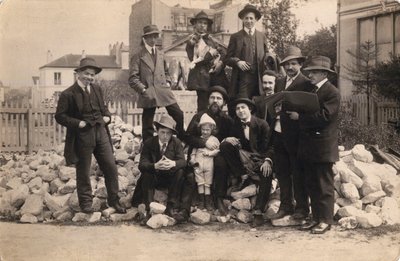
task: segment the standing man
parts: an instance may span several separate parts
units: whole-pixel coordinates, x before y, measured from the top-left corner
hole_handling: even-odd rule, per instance
[[[182,137],[184,131],[183,126],[183,122],[184,118],[183,113],[176,101],[170,87],[171,83],[167,81],[168,73],[165,66],[164,56],[162,52],[155,47],[156,41],[160,33],[156,25],[148,25],[143,28],[142,49],[131,58],[131,73],[129,79],[129,84],[139,95],[137,103],[138,108],[143,108],[142,123],[142,130],[143,142],[154,135],[153,123],[155,112],[157,107],[165,107],[169,115],[176,121],[178,137]]]
[[[76,82],[70,87],[62,92],[59,99],[55,116],[56,121],[67,128],[67,130],[64,153],[67,165],[75,164],[76,168],[76,175],[78,199],[81,210],[85,213],[92,213],[92,192],[90,180],[90,169],[92,158],[93,153],[100,168],[104,175],[108,198],[108,205],[115,208],[118,213],[126,213],[125,209],[119,204],[118,190],[118,173],[113,154],[113,150],[108,125],[111,120],[111,115],[107,107],[104,102],[103,95],[101,88],[93,83],[95,75],[101,72],[102,69],[97,66],[95,60],[91,58],[85,58],[80,61],[79,67],[75,69],[77,76]]]
[[[206,148],[212,150],[218,149],[219,144],[210,139],[205,141],[200,137],[201,133],[199,127],[200,120],[203,115],[207,114],[214,120],[216,124],[215,137],[221,142],[228,137],[232,124],[232,120],[226,113],[222,111],[223,107],[226,103],[228,96],[226,90],[221,86],[214,86],[209,89],[208,101],[209,105],[207,110],[196,113],[189,124],[186,132],[184,141],[192,148]],[[226,196],[228,175],[226,161],[220,154],[218,154],[214,159],[214,175],[212,188],[213,190],[212,194],[215,196],[217,207],[221,215],[226,215],[228,210],[223,203],[223,200]],[[187,154],[190,155],[190,150]]]
[[[264,56],[267,51],[267,40],[265,34],[256,30],[255,27],[256,22],[261,18],[261,14],[255,6],[248,4],[237,14],[242,21],[244,28],[238,32],[231,35],[225,60],[225,64],[232,67],[232,72],[231,83],[228,91],[229,97],[232,101],[238,98],[247,98],[252,99],[253,96],[263,95],[261,74],[263,67],[263,60]],[[235,114],[235,109],[233,106],[229,106],[229,114],[233,117]]]
[[[236,116],[233,125],[230,129],[230,135],[220,144],[220,153],[226,161],[229,170],[233,180],[238,180],[242,179],[242,182],[248,178],[244,163],[241,159],[240,153],[247,153],[248,159],[252,161],[254,168],[253,168],[259,180],[259,189],[254,210],[254,218],[259,226],[263,223],[263,218],[262,214],[268,201],[272,182],[272,168],[273,148],[269,143],[268,139],[269,127],[267,122],[252,115],[251,111],[255,109],[255,104],[250,100],[246,98],[239,98],[233,102],[236,112]]]
[[[322,234],[331,228],[331,224],[333,224],[334,200],[334,193],[332,164],[339,160],[338,151],[338,115],[340,104],[340,94],[337,88],[328,81],[327,77],[330,72],[335,73],[331,69],[331,62],[329,58],[324,56],[317,56],[312,58],[309,65],[305,70],[309,72],[310,79],[319,100],[320,110],[314,113],[310,113],[286,112],[291,119],[299,122],[300,131],[298,153],[302,165],[306,174],[306,182],[307,192],[311,199],[312,219],[301,227],[301,230],[311,230],[311,233],[318,234]]]
[[[295,219],[303,219],[307,217],[309,213],[309,209],[308,198],[305,189],[305,176],[304,172],[298,163],[297,153],[299,145],[299,125],[298,121],[290,119],[284,111],[279,110],[275,125],[273,127],[273,131],[275,154],[275,168],[280,188],[280,192],[281,202],[279,211],[270,218],[274,219],[278,219],[291,214]],[[312,87],[308,78],[303,75],[301,71],[305,58],[298,47],[290,46],[287,51],[281,63],[286,73],[286,77],[277,79],[275,88],[275,92],[288,91],[312,91]],[[295,199],[297,205],[294,205],[293,198]]]
[[[222,48],[220,48],[214,39],[208,34],[208,30],[211,26],[213,22],[203,10],[194,17],[190,19],[190,22],[194,27],[195,32],[187,42],[186,47],[187,56],[191,62],[191,68],[189,72],[187,85],[189,90],[195,90],[197,94],[197,110],[198,112],[206,110],[208,107],[208,91],[211,86],[219,85],[226,87],[227,83],[227,79],[224,70],[224,66],[222,60],[225,55]]]

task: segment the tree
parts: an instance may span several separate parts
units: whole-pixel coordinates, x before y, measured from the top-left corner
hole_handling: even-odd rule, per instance
[[[377,92],[385,97],[390,98],[395,98],[400,105],[400,55],[391,55],[391,59],[389,61],[385,62],[378,63],[376,67],[372,70],[373,76],[373,80],[376,85]]]
[[[296,32],[299,22],[291,11],[290,9],[298,4],[298,3],[303,1],[305,2],[308,0],[299,0],[295,1],[287,0],[249,0],[250,3],[258,7],[263,16],[263,23],[269,44],[269,47],[276,52],[279,57],[283,57],[283,55],[287,47],[296,43],[297,36]]]
[[[343,66],[348,73],[348,75],[344,77],[350,79],[356,88],[357,89],[353,92],[357,94],[361,93],[365,93],[367,96],[367,124],[370,125],[370,107],[369,105],[370,101],[370,97],[375,94],[374,89],[372,76],[375,65],[375,60],[377,56],[377,52],[374,44],[370,41],[367,41],[360,45],[358,52],[354,52],[350,50],[346,51],[350,56],[354,58],[354,62],[350,65]]]

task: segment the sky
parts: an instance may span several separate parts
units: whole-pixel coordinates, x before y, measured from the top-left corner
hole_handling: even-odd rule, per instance
[[[32,76],[39,76],[39,68],[47,63],[47,51],[50,50],[54,60],[69,53],[80,54],[84,49],[87,54],[108,54],[108,46],[117,42],[129,43],[129,17],[131,6],[136,0],[0,0],[0,81],[6,86],[16,87],[33,85]],[[336,0],[309,0],[305,3],[301,3],[293,12],[300,21],[298,35],[310,34],[320,27],[336,23]],[[204,0],[161,0],[171,6],[180,3],[183,7],[190,2],[196,7],[207,8],[210,1]]]

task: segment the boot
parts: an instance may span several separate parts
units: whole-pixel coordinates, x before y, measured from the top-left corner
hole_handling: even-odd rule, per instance
[[[225,206],[223,202],[223,198],[219,197],[217,199],[217,205],[219,212],[220,215],[222,216],[226,216],[228,214],[228,210],[226,206]]]
[[[213,211],[214,209],[212,197],[211,195],[205,195],[205,206],[208,211]]]

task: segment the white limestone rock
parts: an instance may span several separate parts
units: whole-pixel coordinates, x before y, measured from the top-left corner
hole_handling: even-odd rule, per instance
[[[384,197],[386,198],[383,198],[381,203],[382,205],[381,209],[380,216],[382,219],[384,224],[390,225],[399,224],[400,222],[400,212],[399,207],[397,202],[394,198],[388,197]]]
[[[190,214],[190,219],[194,224],[203,225],[209,223],[211,219],[211,215],[208,213],[204,211],[198,209],[198,210]]]
[[[24,204],[26,200],[29,195],[29,187],[26,185],[24,184],[19,187],[10,191],[10,205],[18,209],[19,208]]]
[[[37,190],[41,188],[43,183],[42,179],[40,178],[42,177],[37,177],[33,178],[33,179],[29,181],[28,185],[31,190],[37,189],[35,190]]]
[[[7,182],[6,187],[8,189],[16,189],[20,187],[23,183],[22,184],[22,179],[19,177],[15,177],[11,179]]]
[[[154,215],[147,221],[146,225],[154,229],[157,229],[163,227],[175,225],[176,221],[172,218],[166,215],[162,214],[158,214]]]
[[[27,213],[25,214],[23,214],[20,220],[21,223],[32,223],[30,224],[38,223],[38,218],[35,216],[31,214]]]
[[[353,216],[349,216],[351,217],[344,217],[339,220],[338,223],[342,229],[349,230],[357,228],[358,225],[357,218]]]
[[[77,190],[75,190],[71,195],[69,198],[68,203],[69,207],[74,211],[77,212],[81,211],[79,204],[78,196],[77,194]]]
[[[40,176],[44,182],[50,182],[57,178],[57,176],[53,170],[50,170],[48,166],[46,165],[42,165],[36,170],[35,174],[36,176]]]
[[[74,192],[74,190],[75,190],[77,186],[76,181],[75,179],[69,179],[67,183],[60,187],[59,188],[58,192],[62,194],[68,194]]]
[[[236,216],[239,221],[246,224],[247,223],[251,222],[252,220],[252,215],[249,211],[245,210],[240,210]]]
[[[373,213],[365,213],[365,212],[361,214],[356,216],[357,222],[359,223],[360,227],[365,228],[377,227],[381,225],[382,225],[382,220],[377,214]]]
[[[226,222],[230,221],[230,216],[228,215],[226,216],[217,216],[217,221],[220,223],[228,223]]]
[[[50,193],[46,193],[44,196],[44,202],[48,209],[53,213],[57,212],[58,211],[64,207],[67,206],[68,201],[71,195],[72,194],[63,195],[59,196],[55,195],[54,196],[49,194]]]
[[[117,211],[112,207],[110,207],[102,211],[102,215],[106,218],[108,218]]]
[[[232,201],[232,206],[237,209],[240,210],[250,210],[251,208],[251,204],[249,199],[247,198],[242,198],[244,199],[239,199],[234,201],[233,203]]]
[[[373,161],[373,157],[372,153],[365,149],[365,146],[362,144],[358,144],[353,147],[352,152],[353,157],[357,160],[368,163]]]
[[[356,208],[361,210],[363,202],[360,200],[351,200],[347,198],[338,198],[335,202],[341,207],[350,206],[354,206]]]
[[[43,209],[43,199],[41,196],[32,194],[26,198],[25,202],[21,208],[21,213],[22,215],[27,214],[31,214],[35,216],[37,216],[42,213]]]
[[[381,191],[382,191],[382,188],[380,180],[377,176],[373,175],[368,175],[370,176],[365,176],[363,179],[363,184],[360,190],[360,192],[362,196],[366,196],[374,192]]]
[[[125,191],[127,188],[129,184],[129,179],[127,177],[123,176],[118,176],[119,190],[120,191]]]
[[[240,191],[236,192],[232,192],[231,195],[235,200],[239,199],[248,198],[253,196],[256,195],[257,191],[256,185],[253,184],[246,187]]]
[[[273,205],[269,207],[268,208],[265,213],[265,215],[267,219],[271,219],[271,217],[275,215],[279,210],[279,206]]]
[[[91,214],[88,220],[89,223],[94,223],[100,221],[101,217],[101,212],[95,212]]]
[[[70,180],[71,179],[76,179],[76,169],[72,167],[65,166],[61,166],[59,170],[59,171],[58,175],[61,180],[66,182]]]
[[[342,183],[340,190],[342,194],[345,198],[349,199],[353,202],[358,201],[356,200],[360,199],[360,196],[356,186],[354,184],[350,183]]]
[[[380,190],[380,191],[373,192],[367,195],[361,199],[362,203],[365,204],[373,203],[379,199],[386,196],[386,193],[384,191]]]
[[[132,221],[137,213],[138,213],[138,211],[135,207],[134,209],[130,209],[126,211],[128,212],[124,214],[115,213],[110,215],[110,220],[114,222],[128,221]]]
[[[70,211],[66,211],[57,216],[56,220],[60,222],[62,222],[71,221],[74,216],[72,212]]]
[[[288,215],[284,217],[279,219],[272,219],[271,222],[273,226],[297,226],[302,224],[303,222],[302,220],[298,220],[293,218],[291,215]]]
[[[353,206],[346,206],[341,208],[340,208],[337,213],[340,217],[344,217],[357,216],[361,214],[362,212],[362,211],[358,209]]]
[[[166,209],[166,206],[163,205],[159,203],[155,202],[151,202],[150,205],[150,213],[153,214],[163,214]]]
[[[57,192],[58,192],[59,188],[63,186],[64,186],[65,183],[63,181],[62,182],[60,178],[58,178],[54,179],[54,180],[50,182],[50,193],[53,194]]]
[[[122,149],[119,149],[115,151],[115,155],[116,161],[118,164],[122,164],[123,165],[128,162],[129,158],[129,154],[126,151]]]
[[[81,212],[77,212],[72,219],[73,222],[87,222],[89,218],[91,215],[92,214],[88,214]]]
[[[368,204],[365,208],[365,212],[368,213],[372,213],[379,214],[381,212],[381,208],[380,207],[369,204],[369,206]]]

